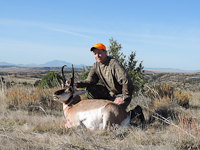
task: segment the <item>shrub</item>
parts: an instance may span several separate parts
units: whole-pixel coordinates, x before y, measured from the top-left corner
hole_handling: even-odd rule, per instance
[[[150,98],[154,100],[155,103],[156,101],[156,104],[162,100],[168,101],[168,103],[171,103],[173,101],[177,102],[177,104],[186,108],[189,108],[189,100],[191,96],[191,94],[189,93],[183,93],[179,90],[175,90],[173,87],[166,83],[164,83],[151,89],[149,89],[145,92]]]
[[[137,93],[138,91],[142,91],[143,92],[144,85],[146,82],[146,81],[143,77],[143,70],[144,66],[143,68],[142,63],[141,61],[137,67],[136,68],[136,63],[137,65],[138,61],[135,61],[136,52],[131,52],[130,56],[129,56],[127,61],[126,63],[127,65],[125,67],[127,71],[130,76],[134,86],[134,92]]]
[[[34,88],[35,87],[39,86],[39,84],[41,80],[36,80],[34,84]]]
[[[181,91],[177,90],[176,91],[174,94],[174,100],[181,106],[186,107],[184,108],[189,108],[189,101],[191,97],[191,94],[189,93],[182,93]]]
[[[49,72],[47,75],[43,76],[41,81],[39,82],[38,86],[44,88],[51,88],[56,87],[60,85],[61,85],[61,77],[58,73],[54,72]]]
[[[162,98],[166,97],[172,99],[173,99],[173,95],[174,89],[173,87],[167,84],[163,83],[163,84],[153,87],[155,88],[150,89],[149,88],[146,92],[147,95],[153,99],[158,98]]]
[[[83,66],[82,70],[82,74],[80,78],[81,80],[85,80],[87,77],[91,69],[91,66],[87,66],[85,67]]]

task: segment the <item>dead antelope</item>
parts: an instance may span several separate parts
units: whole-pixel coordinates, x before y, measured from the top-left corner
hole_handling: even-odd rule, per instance
[[[63,109],[66,120],[66,122],[65,127],[68,128],[76,126],[83,126],[91,130],[104,130],[109,128],[114,125],[127,126],[130,124],[130,114],[132,113],[127,113],[122,107],[108,100],[93,99],[89,100],[83,100],[82,102],[79,95],[83,94],[87,91],[77,90],[74,86],[74,73],[73,64],[72,66],[72,76],[71,80],[70,85],[65,86],[63,89],[57,91],[53,94],[54,100],[63,103]],[[64,86],[66,82],[66,81],[63,70],[65,66],[63,66],[61,70],[62,74],[62,79]],[[134,111],[132,114],[135,113]]]

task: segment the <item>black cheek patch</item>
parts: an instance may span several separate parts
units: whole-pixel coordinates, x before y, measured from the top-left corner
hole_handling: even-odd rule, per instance
[[[53,94],[56,95],[62,95],[60,94],[64,93],[65,90],[64,89],[62,90],[57,91]]]

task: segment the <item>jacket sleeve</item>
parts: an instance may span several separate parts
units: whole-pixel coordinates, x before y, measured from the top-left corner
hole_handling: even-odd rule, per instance
[[[130,77],[125,69],[120,62],[115,64],[117,66],[113,67],[115,68],[115,77],[117,81],[122,87],[122,94],[118,95],[124,98],[123,99],[123,100],[127,100],[126,99],[131,97],[133,92],[133,85]]]
[[[94,64],[91,69],[86,80],[81,81],[77,82],[77,88],[81,88],[88,87],[92,86],[98,83],[99,79],[96,73],[96,69],[95,64]]]

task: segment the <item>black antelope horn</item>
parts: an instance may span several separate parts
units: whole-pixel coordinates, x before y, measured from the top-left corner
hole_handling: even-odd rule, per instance
[[[63,70],[66,65],[64,65],[63,67],[62,65],[61,73],[63,85],[67,84],[66,83],[66,80],[64,75],[64,71]]]
[[[71,86],[73,87],[74,83],[74,72],[73,63],[72,66],[72,76],[71,80],[70,85]]]

